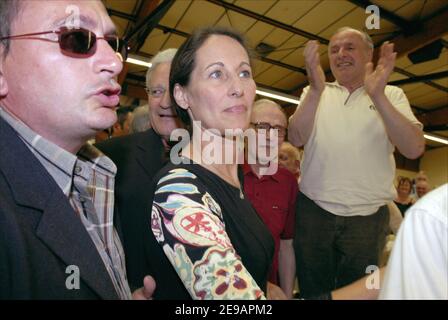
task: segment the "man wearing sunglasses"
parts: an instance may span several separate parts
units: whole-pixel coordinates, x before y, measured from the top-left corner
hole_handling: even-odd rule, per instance
[[[127,281],[123,251],[117,230],[113,225],[114,183],[116,168],[111,160],[86,143],[96,132],[112,126],[117,119],[115,108],[119,100],[120,87],[116,79],[122,68],[122,62],[126,57],[125,47],[115,34],[115,28],[101,1],[25,1],[9,0],[0,2],[0,279],[0,299],[128,299],[132,297]],[[151,294],[154,284],[148,277],[144,288],[135,293],[134,298],[144,298]]]

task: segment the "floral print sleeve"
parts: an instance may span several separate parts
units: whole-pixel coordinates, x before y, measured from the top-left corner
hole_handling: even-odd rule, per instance
[[[244,266],[240,258],[234,249],[226,231],[220,206],[210,195],[194,174],[187,170],[180,168],[170,170],[166,176],[159,180],[154,197],[151,216],[151,227],[153,233],[193,299],[264,299],[264,294]]]

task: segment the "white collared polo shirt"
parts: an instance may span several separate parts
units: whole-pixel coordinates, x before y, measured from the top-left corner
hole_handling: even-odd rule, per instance
[[[395,162],[393,154],[394,148],[387,135],[385,124],[375,106],[362,86],[350,94],[348,90],[336,82],[327,83],[316,112],[315,122],[309,139],[304,148],[304,155],[301,166],[302,172],[300,190],[308,197],[317,203],[321,208],[334,214],[342,216],[369,215],[375,213],[379,207],[392,200],[396,193],[393,183],[395,168]],[[402,89],[394,86],[386,86],[385,93],[392,105],[410,121],[420,127],[423,127],[413,114],[408,101]],[[306,87],[302,95],[302,101],[309,87]]]

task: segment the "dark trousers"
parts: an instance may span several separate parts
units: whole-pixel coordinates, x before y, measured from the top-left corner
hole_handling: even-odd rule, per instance
[[[321,208],[313,201],[300,192],[296,204],[296,223],[294,245],[295,250],[297,274],[301,296],[306,298],[328,292],[346,285],[366,275],[366,268],[370,265],[378,265],[380,255],[384,246],[389,222],[389,214],[387,206],[383,206],[375,213],[369,216],[363,216],[343,217],[335,215]]]

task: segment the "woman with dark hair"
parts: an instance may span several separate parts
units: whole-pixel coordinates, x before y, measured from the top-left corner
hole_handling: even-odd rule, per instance
[[[415,201],[411,196],[412,187],[412,183],[410,179],[406,177],[401,177],[398,182],[397,191],[397,196],[394,200],[395,203],[399,209],[403,217],[404,217],[406,210],[413,205]]]
[[[170,78],[170,92],[180,119],[196,134],[208,139],[192,139],[180,152],[178,161],[174,161],[175,153],[170,160],[181,164],[169,164],[159,172],[155,179],[154,196],[151,218],[152,232],[168,259],[158,259],[151,264],[159,272],[155,276],[157,284],[164,287],[170,277],[178,277],[192,299],[264,299],[267,286],[267,279],[274,251],[274,243],[269,231],[244,195],[238,173],[238,149],[235,137],[227,137],[226,130],[244,130],[248,128],[256,87],[253,77],[249,52],[242,37],[236,32],[226,29],[214,27],[196,31],[179,49],[172,63]],[[223,157],[205,158],[204,151],[208,149]],[[165,288],[164,298],[179,298],[169,296],[169,288]],[[224,161],[230,153],[232,161]]]

